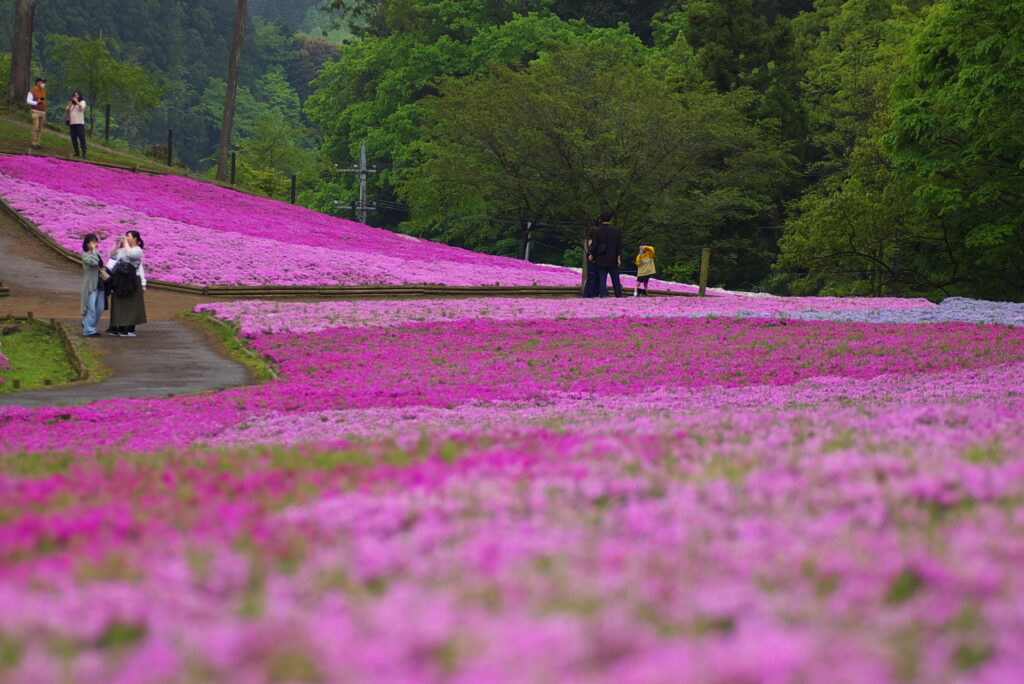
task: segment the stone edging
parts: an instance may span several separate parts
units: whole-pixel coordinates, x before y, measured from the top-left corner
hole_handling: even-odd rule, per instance
[[[51,317],[51,326],[57,333],[72,365],[78,375],[79,381],[84,381],[89,379],[90,375],[89,369],[82,361],[79,355],[76,347],[70,338],[64,325]]]

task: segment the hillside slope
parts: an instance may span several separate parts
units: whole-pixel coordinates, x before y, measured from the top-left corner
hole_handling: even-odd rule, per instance
[[[101,250],[111,247],[110,237],[131,229],[139,230],[146,243],[146,273],[153,278],[187,285],[282,286],[324,286],[429,284],[455,286],[577,286],[580,276],[573,269],[537,265],[515,259],[482,254],[376,228],[277,201],[256,197],[183,177],[141,174],[46,158],[15,156],[0,158],[0,196],[68,250],[79,251],[83,233],[95,232],[102,237]],[[657,287],[686,291],[693,287],[658,282]]]

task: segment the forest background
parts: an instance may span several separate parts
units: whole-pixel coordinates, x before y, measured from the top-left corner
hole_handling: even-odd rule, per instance
[[[239,185],[281,199],[293,174],[299,182],[299,203],[336,215],[353,217],[360,145],[366,141],[371,224],[476,250],[579,266],[583,233],[602,209],[614,212],[630,247],[655,244],[662,277],[693,282],[700,248],[712,248],[714,284],[786,294],[964,296],[1024,301],[1024,105],[1024,0],[327,0],[250,0],[231,146],[237,152]],[[78,88],[92,104],[93,135],[101,135],[103,106],[111,105],[112,144],[163,156],[167,128],[174,129],[174,159],[198,172],[211,173],[223,109],[235,0],[37,0],[32,73],[46,74],[52,109]],[[15,0],[0,0],[0,16],[13,17]],[[0,56],[0,77],[7,81],[10,53]],[[10,50],[10,35],[0,35],[0,50]]]

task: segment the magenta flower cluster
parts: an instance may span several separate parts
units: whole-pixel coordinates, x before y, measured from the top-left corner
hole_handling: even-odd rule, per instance
[[[146,273],[156,280],[199,286],[254,286],[277,285],[320,286],[429,284],[459,286],[576,286],[581,281],[578,272],[562,267],[535,265],[509,258],[485,255],[333,217],[282,202],[257,197],[177,176],[156,176],[38,157],[0,157],[0,196],[67,249],[79,251],[83,234],[96,231],[104,240],[132,228],[140,231],[146,242]],[[656,288],[691,291],[693,286],[656,282]]]
[[[208,307],[240,325],[252,348],[277,364],[281,378],[263,385],[197,396],[97,402],[84,407],[0,408],[0,645],[0,676],[16,681],[440,681],[745,682],[1013,681],[1024,665],[1019,605],[1024,597],[1024,424],[1024,329],[995,323],[886,324],[791,320],[814,303],[745,297],[744,315],[766,306],[761,318],[724,316],[691,299],[605,302],[616,315],[586,302],[496,300],[484,302],[223,303]],[[821,314],[880,310],[886,302],[831,300]],[[929,310],[923,303],[906,302],[905,312]]]

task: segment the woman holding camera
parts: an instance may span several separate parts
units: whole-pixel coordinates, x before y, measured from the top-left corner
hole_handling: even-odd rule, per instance
[[[84,112],[87,105],[80,92],[76,90],[73,93],[70,101],[66,107],[66,122],[69,126],[70,134],[74,150],[74,156],[80,156],[84,159],[86,156],[86,144]],[[79,154],[79,145],[81,150],[81,154]]]
[[[109,334],[124,337],[136,337],[135,326],[146,322],[144,295],[146,287],[146,276],[142,265],[143,251],[143,241],[138,231],[130,230],[123,237],[116,241],[107,265],[111,275],[112,287],[110,323],[112,330]]]

